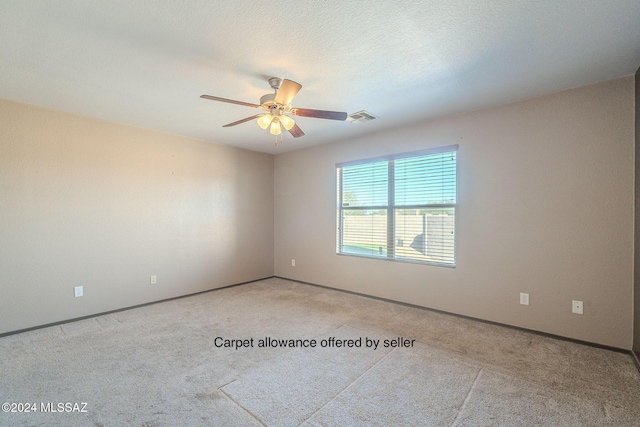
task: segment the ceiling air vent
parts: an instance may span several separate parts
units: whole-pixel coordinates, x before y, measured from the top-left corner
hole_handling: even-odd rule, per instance
[[[370,121],[378,118],[378,117],[366,111],[362,110],[351,114],[347,117],[347,121],[353,123],[358,123]]]

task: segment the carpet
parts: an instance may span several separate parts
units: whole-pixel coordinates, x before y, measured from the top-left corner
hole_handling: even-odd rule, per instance
[[[0,403],[14,404],[15,412],[0,412],[0,426],[307,426],[618,426],[640,426],[640,376],[629,355],[450,315],[275,278],[0,338]],[[258,345],[263,339],[315,341],[315,347]],[[253,344],[224,347],[226,343]]]

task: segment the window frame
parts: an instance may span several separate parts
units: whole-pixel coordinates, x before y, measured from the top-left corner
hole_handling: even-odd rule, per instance
[[[389,155],[351,161],[336,163],[336,247],[336,254],[340,255],[399,262],[404,262],[453,268],[457,266],[457,247],[456,243],[457,237],[457,205],[458,145],[446,146]],[[453,230],[453,258],[452,263],[396,257],[396,223],[396,211],[406,209],[435,209],[453,209],[454,215]],[[395,164],[396,160],[442,153],[451,152],[456,152],[455,169],[455,203],[450,203],[403,205],[396,205],[395,194]],[[386,210],[387,222],[387,245],[386,256],[380,256],[351,253],[342,251],[344,235],[343,222],[344,215],[342,214],[344,210],[382,210]],[[368,206],[347,207],[343,206],[343,168],[364,164],[370,164],[387,160],[387,204],[383,206],[374,205]]]

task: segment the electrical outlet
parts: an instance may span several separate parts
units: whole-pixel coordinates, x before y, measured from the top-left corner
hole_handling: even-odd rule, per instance
[[[150,278],[150,284],[155,284],[157,283],[157,279],[156,275],[151,275]]]
[[[527,293],[520,293],[520,304],[523,305],[529,305],[529,294]]]
[[[583,302],[581,301],[572,300],[572,313],[577,314],[583,314]]]
[[[291,260],[291,264],[294,268],[296,265],[295,259],[293,259]]]
[[[83,286],[78,286],[74,287],[74,297],[82,297],[83,295]]]

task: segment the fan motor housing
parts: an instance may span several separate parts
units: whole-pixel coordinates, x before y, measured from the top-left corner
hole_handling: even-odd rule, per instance
[[[261,105],[267,105],[265,106],[275,105],[275,104],[274,100],[276,95],[274,94],[266,94],[260,98],[260,101]]]

